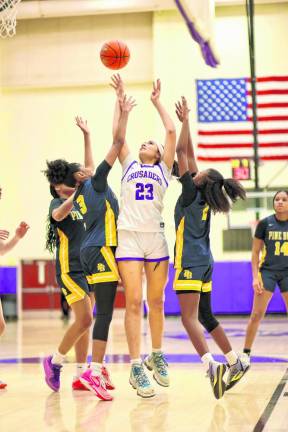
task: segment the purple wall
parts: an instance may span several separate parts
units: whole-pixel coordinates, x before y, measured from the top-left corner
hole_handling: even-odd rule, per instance
[[[17,268],[15,267],[0,267],[0,295],[9,294],[16,294],[17,286]]]
[[[223,262],[215,262],[213,275],[212,279],[213,283],[212,292],[212,302],[213,312],[217,314],[250,314],[252,307],[253,296],[252,279],[252,272],[250,262],[234,262],[227,261]],[[170,315],[178,315],[180,311],[176,294],[173,290],[173,285],[174,273],[173,264],[170,264],[169,273],[169,279],[165,293],[165,314]],[[268,307],[268,312],[279,313],[285,313],[285,306],[278,287]]]

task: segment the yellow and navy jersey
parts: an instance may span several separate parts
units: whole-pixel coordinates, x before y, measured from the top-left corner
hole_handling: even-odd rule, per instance
[[[82,266],[80,260],[80,247],[85,233],[82,215],[77,208],[73,207],[69,215],[61,221],[55,221],[52,216],[52,211],[60,207],[65,200],[60,198],[54,198],[50,204],[49,213],[50,221],[54,228],[57,236],[56,245],[56,275],[82,271]]]
[[[83,216],[85,229],[85,233],[81,247],[81,249],[88,247],[95,246],[99,247],[106,246],[117,246],[117,236],[116,225],[119,212],[118,200],[108,184],[106,179],[111,168],[107,162],[103,161],[98,167],[94,176],[82,183],[75,195],[75,204]]]
[[[197,189],[189,173],[185,173],[180,179],[182,186],[182,193],[176,204],[174,216],[175,220],[176,237],[174,267],[180,269],[190,267],[210,265],[214,262],[210,248],[210,229],[211,211],[209,207],[202,197],[201,191]]]
[[[271,215],[259,221],[255,233],[255,237],[264,241],[264,246],[260,262],[260,269],[265,269],[273,271],[288,271],[288,221],[278,221],[275,215]]]

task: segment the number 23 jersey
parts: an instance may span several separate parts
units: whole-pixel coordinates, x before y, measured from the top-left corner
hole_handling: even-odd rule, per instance
[[[126,230],[140,232],[164,232],[164,224],[162,216],[163,204],[163,199],[167,188],[171,179],[171,172],[163,161],[158,164],[152,165],[142,164],[137,161],[129,154],[122,164],[123,172],[121,182],[121,195],[120,212],[117,226],[119,230]]]

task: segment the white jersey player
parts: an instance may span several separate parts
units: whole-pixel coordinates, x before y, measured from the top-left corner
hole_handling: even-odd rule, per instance
[[[164,147],[152,140],[147,140],[141,145],[139,153],[139,162],[132,157],[126,142],[118,158],[123,167],[122,179],[120,213],[118,221],[118,246],[116,252],[116,258],[125,291],[126,302],[125,327],[131,361],[130,383],[137,391],[138,395],[146,398],[154,396],[155,392],[145,371],[140,355],[141,324],[143,291],[142,284],[142,272],[144,267],[147,281],[147,297],[152,344],[152,353],[143,361],[147,368],[154,371],[154,377],[158,384],[167,387],[169,383],[169,379],[166,360],[162,351],[162,337],[164,322],[164,291],[168,274],[169,256],[167,244],[164,233],[164,223],[162,218],[163,198],[169,183],[175,155],[176,139],[175,125],[159,100],[161,87],[160,80],[153,84],[151,100],[161,118],[165,131],[165,142]],[[116,91],[118,97],[115,111],[113,133],[118,122],[120,110],[118,101],[124,94],[123,83],[119,75],[113,75],[112,80],[112,86]]]

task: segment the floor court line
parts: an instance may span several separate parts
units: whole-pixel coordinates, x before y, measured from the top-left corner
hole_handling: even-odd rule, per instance
[[[258,421],[253,430],[253,432],[262,432],[264,429],[277,403],[281,395],[284,388],[288,381],[288,368],[280,381],[272,395],[270,400],[267,405],[264,411]]]

